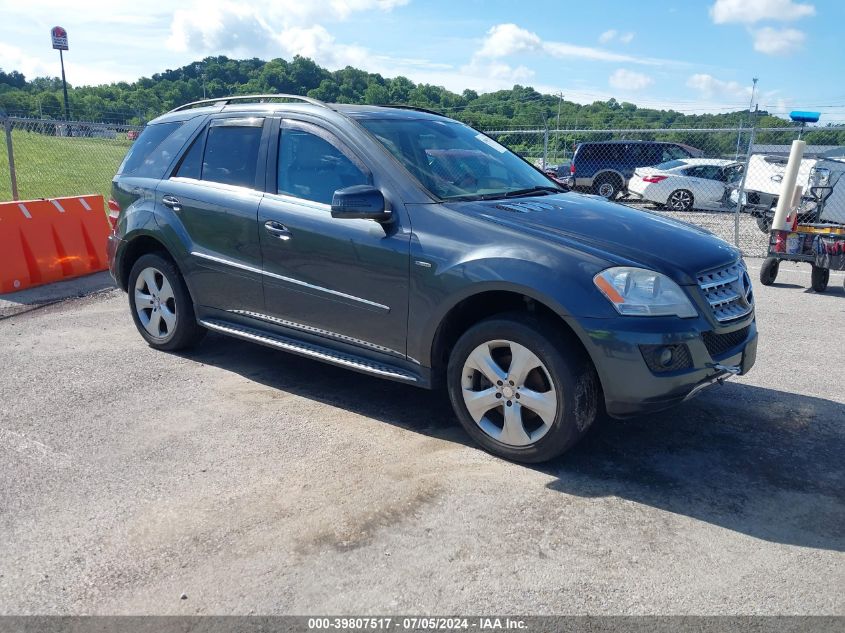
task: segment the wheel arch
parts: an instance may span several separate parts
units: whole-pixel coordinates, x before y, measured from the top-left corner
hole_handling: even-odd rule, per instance
[[[149,253],[161,253],[165,255],[179,268],[178,264],[173,256],[162,240],[150,233],[144,232],[135,235],[126,241],[118,259],[117,280],[122,290],[127,291],[130,273],[136,261],[142,256]]]
[[[438,323],[431,339],[428,362],[432,370],[433,384],[442,386],[448,364],[449,353],[457,340],[472,326],[485,319],[498,315],[521,313],[550,323],[557,327],[556,331],[571,341],[590,362],[595,366],[574,322],[563,309],[548,298],[526,288],[507,288],[492,286],[476,291],[453,302]]]

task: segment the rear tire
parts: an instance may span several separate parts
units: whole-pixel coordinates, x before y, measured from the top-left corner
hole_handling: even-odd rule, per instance
[[[464,429],[482,448],[495,455],[518,462],[533,463],[547,461],[565,452],[583,436],[599,414],[601,393],[598,378],[592,364],[576,343],[559,334],[560,324],[545,323],[521,313],[494,317],[480,322],[463,334],[455,345],[449,358],[447,382],[451,403]]]
[[[622,189],[623,185],[621,179],[617,176],[613,174],[605,174],[598,177],[595,181],[592,188],[592,192],[609,200],[613,200],[618,196]]]
[[[193,346],[201,340],[207,331],[197,323],[191,298],[181,274],[170,258],[158,253],[150,253],[142,256],[135,262],[129,276],[128,290],[130,310],[137,329],[150,346],[158,350],[173,351]]]
[[[674,191],[668,196],[666,206],[673,211],[686,212],[692,210],[694,205],[694,196],[690,191],[682,189]]]
[[[825,292],[829,282],[830,270],[825,268],[821,268],[814,265],[812,268],[811,277],[811,285],[813,290],[820,293]]]
[[[757,225],[761,232],[768,234],[771,230],[773,219],[767,216],[758,216],[756,220]]]
[[[770,286],[774,284],[778,274],[780,260],[773,257],[769,257],[764,260],[760,270],[760,282],[765,286]]]

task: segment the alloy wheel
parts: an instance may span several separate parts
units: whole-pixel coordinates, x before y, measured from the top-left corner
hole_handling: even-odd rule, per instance
[[[141,271],[136,280],[134,291],[134,299],[135,309],[142,325],[149,335],[158,339],[166,339],[175,329],[177,321],[176,302],[172,286],[164,274],[155,267],[147,267]]]
[[[689,192],[682,190],[678,190],[671,194],[668,200],[668,204],[671,209],[678,211],[684,211],[689,210],[692,206],[692,196]]]
[[[470,415],[482,431],[497,441],[510,446],[525,446],[535,443],[548,433],[556,418],[558,407],[557,396],[549,371],[537,355],[524,346],[509,340],[494,340],[482,344],[475,348],[465,361],[462,374],[462,393],[464,402]]]

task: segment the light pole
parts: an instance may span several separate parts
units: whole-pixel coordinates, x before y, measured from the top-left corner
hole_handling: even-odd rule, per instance
[[[749,106],[749,117],[751,120],[752,115],[752,111],[754,106],[754,100],[758,78],[754,77],[753,79],[752,90]],[[735,154],[735,160],[738,160],[739,153],[740,149],[742,130],[742,123],[738,132],[737,144]]]

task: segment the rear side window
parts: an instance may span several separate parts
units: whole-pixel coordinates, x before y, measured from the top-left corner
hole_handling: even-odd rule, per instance
[[[157,171],[163,172],[169,164],[173,157],[171,151],[167,151],[164,146],[169,146],[173,144],[163,142],[185,124],[181,121],[156,124],[147,126],[133,144],[118,170],[118,175],[153,177]]]
[[[262,130],[262,126],[220,125],[210,127],[207,133],[201,176],[202,180],[211,181],[225,184],[255,188],[257,167]]]

